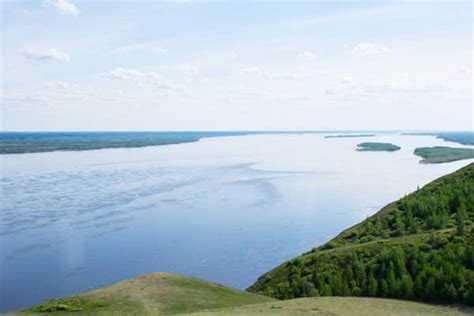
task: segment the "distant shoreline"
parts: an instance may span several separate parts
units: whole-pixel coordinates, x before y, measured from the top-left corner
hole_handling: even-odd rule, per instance
[[[323,136],[328,139],[335,138],[373,137],[378,133],[387,133],[405,135],[429,135],[466,145],[474,145],[474,133],[464,132],[449,132],[431,133],[427,132],[411,133],[406,133],[398,131],[306,131],[300,131],[180,131],[176,132],[168,131],[105,131],[83,132],[50,131],[44,132],[25,131],[19,132],[0,132],[0,155],[9,154],[17,154],[38,153],[62,151],[81,151],[114,148],[138,148],[152,146],[158,146],[196,142],[204,138],[232,136],[284,134],[288,135],[309,134],[335,134]]]
[[[374,134],[343,134],[341,135],[328,135],[324,137],[327,138],[349,138],[366,137],[373,137],[376,135]]]

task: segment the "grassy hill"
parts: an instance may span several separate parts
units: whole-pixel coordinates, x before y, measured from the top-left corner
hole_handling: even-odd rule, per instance
[[[344,231],[334,239],[325,244],[283,264],[259,278],[249,291],[281,299],[318,296],[355,296],[386,297],[413,300],[474,304],[474,164],[470,164],[452,174],[442,177],[394,203],[388,205],[367,220]]]
[[[350,309],[352,316],[367,315],[468,315],[473,311],[457,306],[439,306],[403,301],[369,298],[352,298],[330,297],[305,298],[281,301],[215,284],[194,278],[167,273],[150,273],[136,278],[124,281],[96,290],[71,297],[49,301],[22,311],[10,313],[9,315],[79,315],[207,315],[329,315],[333,316],[346,315]]]
[[[252,304],[273,301],[271,298],[253,294],[194,278],[168,273],[151,273],[127,280],[102,288],[75,296],[54,300],[11,314],[12,315],[51,314],[57,315],[72,312],[76,315],[87,314],[108,315],[123,314],[121,315],[167,314],[191,312],[218,308],[233,307],[246,304]]]

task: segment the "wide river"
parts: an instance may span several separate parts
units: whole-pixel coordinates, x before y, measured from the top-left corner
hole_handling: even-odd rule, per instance
[[[107,149],[76,152],[55,152],[1,156],[0,255],[0,311],[15,309],[38,303],[45,299],[73,294],[152,271],[168,271],[195,276],[239,288],[246,288],[261,274],[284,261],[326,241],[345,228],[362,220],[386,204],[441,176],[468,164],[474,160],[432,165],[420,164],[413,151],[416,147],[442,145],[465,147],[428,136],[407,136],[379,133],[375,137],[355,138],[324,138],[323,134],[277,134],[206,138],[194,143],[127,149]],[[356,152],[355,147],[361,141],[376,141],[391,142],[403,148],[396,152]]]

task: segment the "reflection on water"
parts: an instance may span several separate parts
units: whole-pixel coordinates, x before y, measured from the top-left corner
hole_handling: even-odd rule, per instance
[[[239,288],[247,287],[264,271],[327,240],[338,232],[371,214],[387,203],[442,175],[453,171],[471,162],[464,161],[438,165],[421,165],[412,153],[416,146],[447,145],[444,141],[428,136],[404,136],[385,134],[370,137],[370,141],[392,142],[403,147],[399,152],[356,152],[356,144],[369,138],[325,138],[319,134],[297,135],[278,135],[274,134],[204,139],[196,143],[131,149],[110,149],[81,152],[60,152],[2,156],[0,223],[0,312],[37,303],[46,298],[68,295],[150,271],[169,271],[197,276]]]

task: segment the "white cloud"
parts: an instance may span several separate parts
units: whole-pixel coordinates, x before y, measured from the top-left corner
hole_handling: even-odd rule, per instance
[[[52,82],[47,82],[45,85],[45,87],[53,89],[60,89],[65,90],[70,88],[70,84],[66,82],[62,81],[50,81]]]
[[[296,73],[284,73],[282,74],[272,75],[270,78],[274,80],[283,80],[290,81],[302,79],[302,78],[303,77]]]
[[[153,47],[151,48],[152,52],[153,52],[157,54],[164,55],[168,54],[168,50],[164,48],[160,47]]]
[[[131,44],[118,47],[114,49],[113,48],[113,53],[122,54],[137,53],[135,52],[145,53],[149,53],[151,52],[158,55],[164,55],[168,54],[168,49],[158,46],[154,46],[153,47],[151,43],[134,43],[136,44]]]
[[[21,53],[25,58],[42,61],[48,61],[50,60],[64,62],[69,62],[70,60],[70,56],[66,53],[62,51],[58,50],[54,48],[50,48],[46,49],[25,49],[21,51]]]
[[[362,88],[366,93],[378,93],[413,94],[417,93],[424,94],[437,94],[449,91],[447,87],[442,84],[438,83],[421,80],[412,79],[410,80],[404,80],[395,82],[373,81],[368,82],[363,85]]]
[[[352,48],[352,53],[357,56],[371,56],[383,54],[391,52],[391,49],[385,46],[373,44],[374,43],[359,43]]]
[[[102,76],[109,79],[116,80],[121,80],[130,81],[137,84],[142,85],[151,85],[156,88],[163,90],[171,90],[178,89],[179,87],[159,73],[152,71],[147,71],[138,69],[128,68],[119,67],[107,72],[103,73]]]
[[[262,75],[264,73],[261,68],[254,66],[250,67],[247,67],[243,69],[242,68],[242,73],[248,75]]]
[[[70,14],[75,16],[79,15],[80,12],[76,5],[69,0],[44,0],[44,3],[48,5],[52,5],[56,10],[58,12],[64,14]]]
[[[129,68],[124,68],[120,67],[112,70],[103,74],[106,77],[110,79],[120,79],[124,80],[142,78],[154,80],[158,80],[163,79],[163,76],[155,72],[149,71],[149,72],[137,69]]]
[[[459,72],[463,75],[470,76],[468,77],[472,76],[473,72],[472,70],[472,66],[465,66],[467,67],[463,67],[459,69]]]
[[[308,51],[304,51],[306,52],[303,52],[299,54],[298,53],[298,57],[303,58],[308,60],[312,60],[316,59],[316,54],[313,53]]]
[[[350,20],[356,20],[367,19],[375,16],[380,17],[381,15],[385,15],[393,13],[395,11],[399,10],[399,7],[395,5],[381,5],[383,6],[372,7],[363,9],[353,10],[345,10],[341,12],[325,15],[316,16],[309,18],[305,19],[299,18],[298,19],[286,20],[281,23],[284,26],[295,28],[300,28],[309,27],[322,24],[341,23],[341,22],[346,23]]]
[[[342,84],[347,85],[351,85],[355,84],[355,82],[352,78],[348,77],[344,77],[341,81],[342,81]]]

